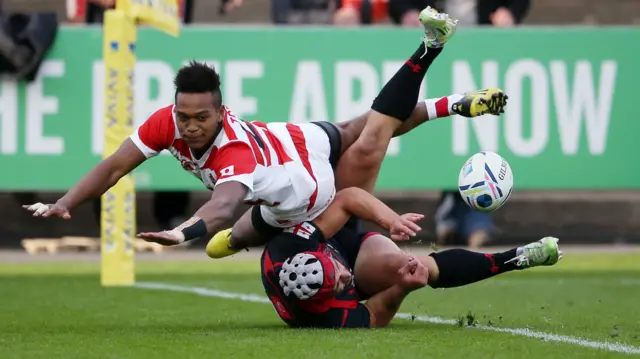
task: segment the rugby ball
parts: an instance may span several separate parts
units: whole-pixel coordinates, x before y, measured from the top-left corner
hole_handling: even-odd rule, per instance
[[[473,209],[484,212],[489,212],[494,211],[502,207],[511,195],[513,187],[513,174],[511,168],[506,160],[496,153],[488,151],[484,151],[475,154],[468,159],[463,166],[459,174],[458,185],[459,193],[467,204]]]

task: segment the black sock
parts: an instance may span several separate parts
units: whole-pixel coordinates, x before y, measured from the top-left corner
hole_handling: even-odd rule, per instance
[[[492,277],[496,275],[521,268],[516,266],[514,262],[504,264],[508,261],[516,257],[516,250],[515,248],[502,253],[487,254],[474,252],[462,249],[453,249],[431,254],[439,268],[439,277],[436,283],[428,283],[434,288],[448,288],[466,285]]]
[[[420,86],[429,67],[442,50],[442,48],[428,48],[426,55],[424,42],[418,49],[402,66],[391,79],[387,82],[374,101],[371,108],[376,111],[385,115],[396,118],[402,121],[408,119],[415,107],[418,100]]]

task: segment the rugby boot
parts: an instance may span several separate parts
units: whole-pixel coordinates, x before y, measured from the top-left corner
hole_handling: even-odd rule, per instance
[[[554,237],[545,237],[540,240],[529,244],[523,247],[517,248],[517,256],[505,263],[515,262],[516,266],[523,268],[529,268],[539,266],[550,266],[555,264],[562,258],[563,254],[559,249],[558,244],[559,239]]]
[[[420,12],[419,19],[424,27],[425,35],[422,39],[427,48],[441,48],[454,34],[458,24],[458,20],[453,18],[445,13],[441,13],[429,6]]]
[[[451,108],[453,112],[464,117],[474,117],[481,116],[485,114],[499,115],[504,112],[504,107],[506,104],[508,97],[502,90],[495,88],[485,88],[487,89],[478,90],[465,93],[460,100],[452,104]]]
[[[207,243],[206,250],[207,255],[211,258],[218,259],[230,256],[239,252],[241,250],[231,248],[230,240],[231,238],[232,229],[231,228],[223,230],[215,234],[211,240]]]

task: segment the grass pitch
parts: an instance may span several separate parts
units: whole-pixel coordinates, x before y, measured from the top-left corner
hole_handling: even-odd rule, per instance
[[[557,266],[507,274],[463,288],[440,290],[428,288],[413,293],[400,309],[410,319],[396,319],[390,328],[373,330],[295,330],[286,328],[270,305],[264,302],[257,261],[167,261],[138,262],[137,267],[138,282],[180,286],[182,292],[139,288],[102,288],[99,283],[99,264],[87,262],[0,263],[0,358],[235,358],[314,358],[509,358],[612,358],[636,356],[640,351],[640,254],[634,253],[569,254]],[[434,317],[452,320],[444,324],[419,321]],[[534,331],[545,335],[541,338],[521,336]],[[605,345],[619,342],[618,353]],[[504,328],[515,329],[516,334],[496,331]],[[237,293],[255,295],[240,298]],[[592,343],[603,348],[587,347]]]

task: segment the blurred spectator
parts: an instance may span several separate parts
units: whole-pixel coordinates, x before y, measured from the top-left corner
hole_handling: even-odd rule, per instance
[[[282,25],[285,24],[327,24],[331,22],[331,15],[335,8],[334,0],[271,0],[271,15],[273,23]]]
[[[481,25],[491,25],[501,27],[511,27],[522,22],[530,7],[530,0],[431,0],[432,6],[443,11],[460,20],[460,25],[466,26]]]
[[[364,24],[375,24],[387,22],[390,3],[394,0],[335,0],[336,10],[333,16],[333,21],[334,25],[343,26],[356,26]]]
[[[522,21],[528,10],[530,5],[530,0],[389,0],[389,16],[394,23],[404,26],[421,26],[418,18],[419,12],[427,6],[431,6],[460,20],[460,25],[466,26],[481,25],[492,25],[502,27],[514,26]]]
[[[115,0],[88,0],[86,8],[85,22],[89,24],[102,23],[104,19],[104,11],[111,8],[115,7]]]
[[[421,26],[421,24],[418,17],[421,10],[428,6],[432,6],[436,9],[441,10],[441,8],[435,6],[433,0],[389,0],[389,13],[390,17],[395,24],[405,26]]]
[[[438,207],[435,216],[436,232],[438,244],[461,245],[467,245],[471,248],[477,249],[489,242],[494,231],[493,222],[490,213],[476,211],[466,204],[457,190],[445,190],[442,193]]]
[[[221,14],[225,14],[243,5],[244,1],[245,0],[222,0],[221,3],[219,13]]]
[[[69,0],[67,9],[70,22],[85,22],[88,24],[103,23],[104,11],[115,7],[116,0]],[[191,23],[193,15],[193,0],[179,0],[180,10],[184,23]],[[230,0],[230,2],[234,3],[239,0]]]

